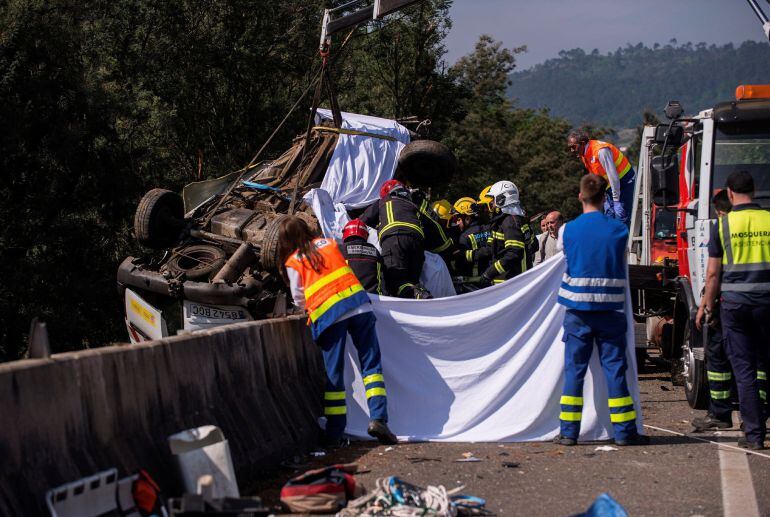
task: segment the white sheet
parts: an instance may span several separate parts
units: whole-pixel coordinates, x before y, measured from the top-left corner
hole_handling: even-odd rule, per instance
[[[532,270],[502,284],[472,293],[438,300],[418,301],[372,296],[386,384],[391,428],[401,439],[438,441],[481,442],[535,441],[553,438],[559,431],[559,402],[563,381],[564,345],[561,339],[564,308],[556,303],[556,295],[566,265],[561,253]],[[605,439],[612,436],[604,377],[595,352],[586,378],[581,440]],[[353,385],[353,392],[348,394],[348,433],[365,439],[368,419],[362,382],[353,346],[349,342],[346,372],[347,386]],[[640,433],[642,426],[633,338],[633,321],[628,308],[629,330],[627,334],[629,370],[626,378],[636,406]],[[627,293],[627,305],[630,309],[630,297]]]
[[[348,113],[343,113],[342,129],[351,130],[385,136],[390,139],[373,138],[368,136],[341,134],[322,183],[321,188],[329,193],[335,203],[342,203],[348,208],[360,208],[366,206],[379,197],[379,190],[383,183],[393,177],[400,152],[410,140],[408,129],[392,120]],[[330,110],[319,109],[317,113],[321,119],[333,119]]]

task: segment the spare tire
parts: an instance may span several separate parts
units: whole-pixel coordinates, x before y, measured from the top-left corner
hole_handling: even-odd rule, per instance
[[[269,271],[277,271],[281,264],[281,259],[279,255],[279,241],[278,236],[282,222],[290,216],[283,214],[278,214],[275,218],[269,221],[265,230],[263,240],[260,246],[260,261],[263,267]]]
[[[169,247],[175,244],[184,225],[184,205],[181,197],[174,192],[164,189],[157,188],[146,193],[140,202],[135,213],[134,222],[134,229],[136,237],[140,244],[153,249],[161,249]]]
[[[194,245],[190,245],[175,251],[173,256],[166,265],[167,269],[174,274],[184,273],[186,279],[195,281],[200,280],[210,280],[223,267],[226,262],[226,253],[221,249],[216,246],[207,244],[198,244]]]
[[[450,149],[442,143],[431,140],[416,140],[406,145],[400,154],[398,163],[399,169],[397,179],[408,181],[412,185],[418,187],[433,187],[446,185],[450,182],[455,173],[457,166],[456,158]]]

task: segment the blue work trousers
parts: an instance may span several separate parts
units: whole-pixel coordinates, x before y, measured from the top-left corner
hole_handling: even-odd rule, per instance
[[[766,413],[761,391],[762,384],[758,378],[758,370],[770,360],[770,305],[729,304],[723,301],[721,308],[721,321],[725,342],[725,348],[732,367],[738,392],[740,411],[747,440],[754,443],[762,443],[766,436]]]
[[[569,309],[565,312],[564,324],[565,360],[565,378],[560,412],[561,436],[578,440],[583,404],[583,390],[585,374],[595,345],[598,349],[601,364],[607,383],[609,408],[616,439],[624,440],[637,435],[635,404],[629,392],[626,380],[627,363],[626,354],[626,339],[627,323],[625,314],[615,311],[584,311]]]
[[[375,329],[376,319],[372,312],[365,312],[337,322],[324,330],[317,340],[317,345],[321,348],[327,376],[326,389],[324,396],[324,413],[327,420],[326,433],[329,438],[338,438],[343,435],[346,425],[346,391],[344,375],[346,337],[349,333],[357,350],[371,418],[387,421],[387,399],[382,371],[380,350]]]
[[[624,213],[618,214],[613,210],[613,196],[611,188],[607,188],[606,197],[604,205],[604,209],[605,215],[619,220],[624,223],[627,227],[630,227],[633,205],[634,207],[634,193],[636,173],[633,167],[624,177],[620,179],[620,187],[621,191],[619,200]]]

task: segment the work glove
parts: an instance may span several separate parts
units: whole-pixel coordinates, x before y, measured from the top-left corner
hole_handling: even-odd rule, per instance
[[[492,285],[492,279],[485,275],[482,275],[479,280],[478,284],[480,288],[483,288],[488,287]]]
[[[623,206],[620,202],[621,201],[613,201],[613,209],[615,216],[616,219],[621,220],[625,220],[627,215],[625,210]]]

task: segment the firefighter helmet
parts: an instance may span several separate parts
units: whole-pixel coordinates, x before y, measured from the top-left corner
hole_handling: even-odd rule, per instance
[[[458,214],[465,215],[476,215],[476,206],[477,202],[473,198],[467,197],[463,197],[458,199],[453,206],[453,211]]]
[[[440,219],[444,221],[448,221],[451,217],[452,205],[446,199],[442,199],[437,201],[432,204],[432,210]]]
[[[392,179],[385,182],[382,186],[380,192],[380,199],[384,198],[390,194],[393,190],[406,188],[404,184],[400,181]]]
[[[488,196],[492,198],[494,204],[497,208],[501,208],[520,204],[519,195],[519,191],[513,182],[507,181],[499,181],[493,185],[488,192]]]
[[[367,226],[359,219],[353,219],[347,223],[344,227],[343,232],[343,241],[345,241],[349,238],[354,237],[360,237],[364,239],[368,239],[369,234]]]
[[[489,194],[489,192],[492,187],[491,185],[484,188],[479,195],[478,204],[485,204],[491,207],[493,199]]]

